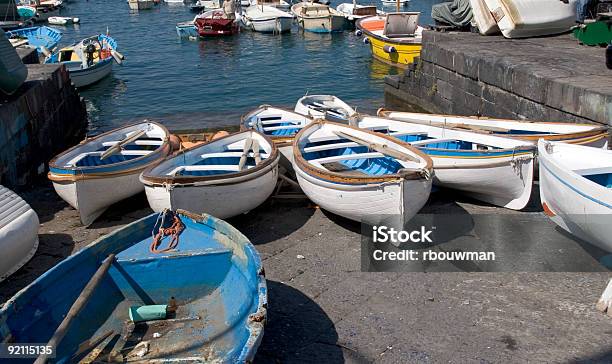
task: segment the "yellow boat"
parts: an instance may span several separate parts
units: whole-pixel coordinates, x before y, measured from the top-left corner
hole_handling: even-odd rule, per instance
[[[357,21],[356,26],[359,32],[365,36],[364,43],[369,44],[373,55],[377,59],[391,65],[403,68],[414,62],[415,58],[420,55],[422,35],[422,27],[417,25],[420,13],[416,12],[399,12],[363,18]]]

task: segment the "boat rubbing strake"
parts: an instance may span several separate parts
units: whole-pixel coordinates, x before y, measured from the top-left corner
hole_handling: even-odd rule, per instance
[[[272,193],[277,183],[279,155],[278,149],[270,139],[254,130],[248,130],[229,135],[179,152],[143,172],[141,180],[144,185],[150,206],[155,211],[162,211],[168,208],[175,209],[179,208],[201,213],[207,213],[220,218],[227,218],[248,212],[263,203]]]

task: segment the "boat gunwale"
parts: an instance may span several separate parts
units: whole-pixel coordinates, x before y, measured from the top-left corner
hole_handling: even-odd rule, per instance
[[[264,134],[254,129],[243,130],[200,144],[195,145],[189,148],[180,150],[166,157],[157,164],[150,166],[143,171],[140,180],[146,186],[182,185],[183,184],[188,185],[200,182],[219,181],[218,185],[227,185],[246,182],[261,176],[259,173],[268,167],[274,168],[274,164],[280,159],[280,153],[276,144]],[[259,164],[252,168],[232,173],[204,176],[167,176],[161,177],[149,174],[151,171],[162,163],[207,145],[247,132],[256,133],[263,137],[271,146],[271,151],[266,159]],[[250,178],[233,181],[234,179],[246,176]],[[225,179],[229,181],[220,181]]]
[[[157,163],[173,151],[169,142],[171,134],[165,126],[160,123],[153,121],[144,121],[123,126],[123,127],[111,130],[90,138],[86,138],[78,144],[62,152],[51,159],[48,164],[49,169],[48,178],[54,182],[74,182],[79,180],[112,177],[130,174],[145,169],[153,163]],[[80,167],[76,166],[71,167],[59,166],[56,163],[59,158],[94,140],[100,139],[120,130],[148,123],[153,124],[160,128],[165,134],[161,145],[150,153],[128,160],[110,164],[108,165]],[[120,166],[141,161],[155,153],[160,153],[161,155],[143,166],[138,166],[113,172],[103,172],[95,173],[96,169],[105,168],[112,166]],[[51,168],[59,170],[70,171],[75,172],[72,174],[63,174],[51,171]],[[84,174],[88,171],[92,171],[92,173]],[[82,173],[75,173],[78,171]]]
[[[470,119],[478,121],[491,121],[512,122],[525,123],[526,125],[533,124],[558,125],[564,125],[562,126],[572,125],[588,127],[592,127],[592,129],[586,131],[570,133],[542,134],[531,134],[527,135],[519,134],[501,134],[488,132],[484,130],[467,130],[457,127],[449,126],[448,129],[467,131],[482,134],[502,136],[508,138],[525,140],[534,142],[534,146],[540,138],[550,141],[564,141],[573,144],[579,144],[598,140],[604,137],[608,136],[608,127],[596,124],[580,123],[572,123],[556,121],[512,120],[514,119],[495,118],[471,116],[436,114],[414,113],[394,110],[388,110],[384,108],[380,108],[377,112],[377,116],[383,118],[409,123],[424,125],[429,125],[443,128],[446,126],[438,126],[425,123],[418,123],[394,118],[387,116],[391,113],[399,113],[422,114],[435,117],[452,117]],[[593,140],[583,140],[591,137],[598,138]],[[461,124],[459,121],[453,124]],[[443,124],[443,122],[438,123]]]
[[[410,180],[427,179],[420,170],[408,170],[403,173],[396,173],[378,177],[356,176],[348,176],[339,172],[333,172],[316,167],[311,164],[304,158],[298,145],[303,133],[308,129],[327,124],[334,125],[370,134],[371,133],[390,142],[401,146],[410,151],[425,162],[425,166],[423,169],[428,171],[430,176],[434,174],[433,161],[428,155],[409,144],[397,139],[384,134],[378,133],[352,126],[328,121],[322,119],[318,119],[307,125],[295,136],[295,140],[293,144],[293,150],[294,162],[304,172],[314,177],[322,179],[334,183],[362,185],[363,184],[392,182],[400,180]]]

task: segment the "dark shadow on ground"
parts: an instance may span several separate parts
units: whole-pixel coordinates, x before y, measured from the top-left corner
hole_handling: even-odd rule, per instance
[[[306,199],[293,201],[289,200],[285,201],[278,201],[270,198],[267,202],[246,214],[241,215],[225,220],[229,223],[243,233],[254,245],[265,244],[286,237],[305,225],[310,218],[314,214],[315,210]]]
[[[612,363],[612,349],[599,353],[593,355],[588,357],[577,358],[574,360],[568,362],[568,363],[583,364],[607,364]],[[612,330],[606,332],[612,336]]]
[[[337,343],[338,337],[334,324],[318,304],[296,289],[282,283],[268,280],[268,317],[264,332],[264,336],[255,358],[255,363],[343,363],[347,360],[356,363],[365,363],[371,362],[355,351]]]
[[[0,302],[4,302],[20,290],[28,285],[45,272],[50,269],[71,254],[75,243],[70,235],[66,234],[39,234],[39,246],[35,254],[30,261],[9,277],[0,284]]]
[[[57,212],[67,208],[72,208],[57,195],[50,181],[45,182],[41,182],[30,189],[19,193],[19,194],[32,208],[38,215],[40,223],[44,223],[52,220]]]
[[[90,228],[105,228],[124,225],[149,215],[154,212],[150,208],[145,193],[143,192],[118,202],[112,205],[97,219],[90,226]]]

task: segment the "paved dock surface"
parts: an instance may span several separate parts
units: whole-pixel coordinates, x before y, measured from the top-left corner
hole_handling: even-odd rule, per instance
[[[256,358],[256,363],[359,363],[374,362],[397,363],[494,363],[505,362],[612,363],[612,320],[595,310],[595,303],[612,274],[605,273],[365,273],[360,271],[360,244],[359,225],[325,212],[304,200],[268,202],[251,213],[229,220],[255,244],[263,259],[269,290],[269,314],[263,341]],[[0,301],[4,301],[53,265],[103,235],[150,213],[144,193],[115,205],[87,230],[81,226],[76,212],[57,197],[50,186],[44,185],[23,196],[40,216],[40,248],[32,261],[0,285]],[[444,195],[432,199],[427,208],[430,212],[443,211],[459,206],[468,211],[507,212],[503,210],[465,201],[456,203]],[[524,214],[538,220],[541,213],[535,210]]]

